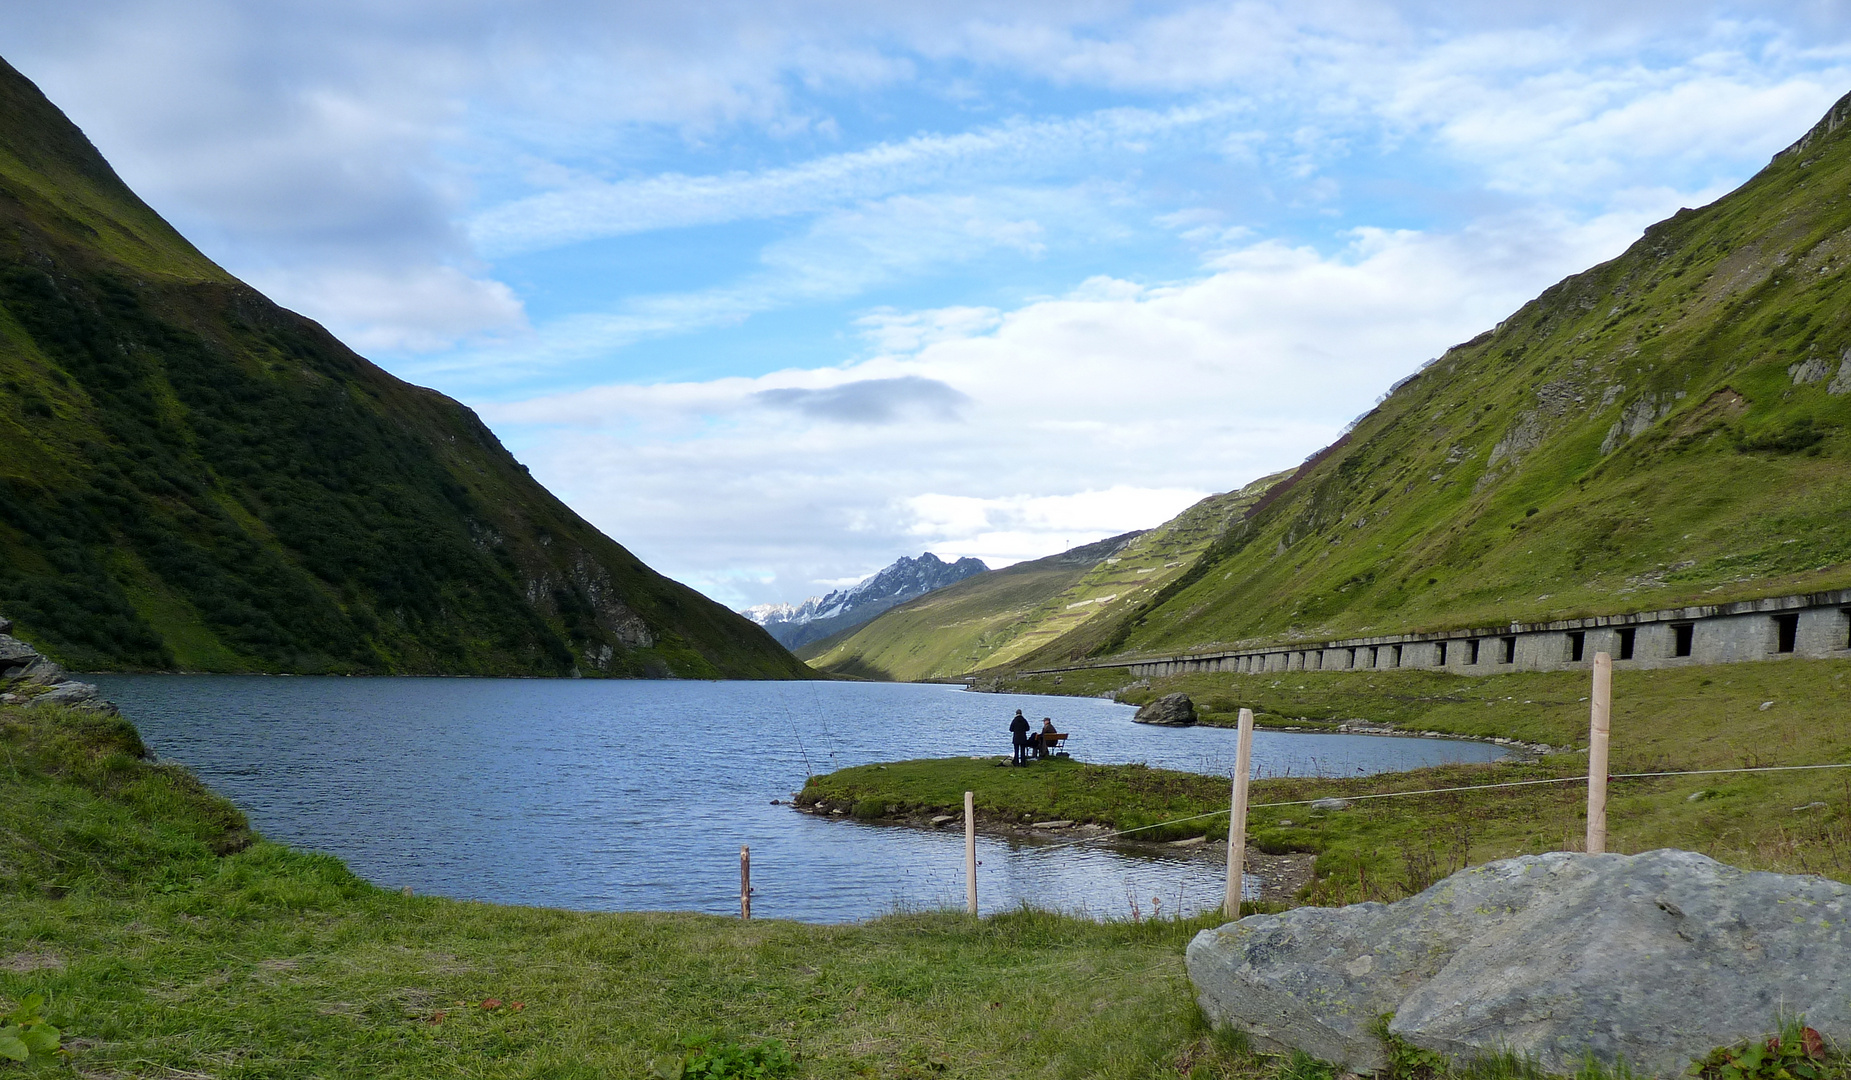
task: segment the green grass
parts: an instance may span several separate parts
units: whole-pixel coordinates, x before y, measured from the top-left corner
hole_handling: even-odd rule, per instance
[[[176,768],[148,764],[128,723],[50,710],[0,710],[0,995],[13,1002],[38,991],[77,1052],[73,1064],[88,1075],[259,1077],[642,1077],[692,1037],[774,1038],[798,1054],[802,1076],[1172,1076],[1174,1060],[1205,1034],[1181,965],[1182,945],[1211,920],[1100,924],[1025,910],[978,920],[947,912],[902,913],[859,925],[827,926],[682,914],[590,914],[402,896],[359,881],[337,860],[251,839],[241,814]]]
[[[1253,789],[1254,804],[1584,775],[1589,708],[1584,674],[1535,672],[1479,680],[1433,673],[1303,673],[1275,677],[1189,676],[1156,681],[1131,695],[1142,699],[1185,689],[1229,719],[1242,704],[1283,725],[1359,717],[1413,729],[1579,747],[1532,762],[1455,765],[1361,779],[1259,779]],[[1576,849],[1585,833],[1585,786],[1572,784],[1358,802],[1348,811],[1324,812],[1301,806],[1255,809],[1249,835],[1263,850],[1317,852],[1316,878],[1301,899],[1319,904],[1398,899],[1463,866],[1523,854]],[[1787,661],[1616,674],[1610,770],[1616,773],[1851,762],[1851,727],[1845,716],[1851,661]],[[1851,882],[1851,769],[1617,781],[1610,794],[1608,850],[1628,853],[1675,846],[1754,869],[1821,874]],[[879,801],[895,812],[960,812],[964,790],[975,791],[980,817],[1021,821],[1069,818],[1130,828],[1226,809],[1227,780],[1138,766],[1099,766],[1055,759],[1024,769],[995,768],[989,760],[943,759],[858,767],[811,779],[801,797],[839,802]],[[1227,836],[1225,816],[1140,832],[1154,840]],[[1020,689],[1091,691],[1070,677],[1056,688],[1046,679],[1025,679]]]
[[[1299,1055],[1259,1057],[1236,1031],[1210,1031],[1194,1004],[1181,956],[1188,939],[1217,918],[1100,923],[1026,910],[977,919],[951,912],[901,912],[861,924],[830,926],[669,913],[599,914],[469,903],[388,892],[356,878],[334,857],[297,852],[250,835],[243,815],[179,768],[148,763],[128,722],[54,709],[0,709],[0,1014],[38,993],[73,1054],[67,1069],[91,1077],[641,1077],[679,1057],[688,1040],[772,1041],[796,1054],[798,1077],[1100,1077],[1250,1080],[1335,1080],[1331,1068]],[[1088,766],[1001,770],[966,762],[870,769],[913,796],[994,778],[1007,805],[1076,807],[1081,797],[1167,808],[1219,794],[1221,780],[1121,769],[1111,788],[1074,783]],[[1325,844],[1316,891],[1325,900],[1391,895],[1400,887],[1387,863],[1356,860],[1410,831],[1406,823],[1361,807],[1291,827],[1267,818],[1259,842]],[[1410,1055],[1399,1080],[1534,1080],[1535,1072],[1508,1061],[1441,1069]],[[1494,805],[1493,817],[1520,815],[1525,829],[1573,819],[1572,808],[1545,800]],[[1424,804],[1399,811],[1430,829],[1485,816],[1485,807]],[[1741,788],[1724,806],[1735,825],[1752,824],[1761,789]],[[1616,819],[1638,819],[1643,802],[1616,799]],[[1491,827],[1474,837],[1474,858],[1494,839]],[[1840,808],[1811,821],[1844,821]]]
[[[1209,724],[1233,725],[1242,706],[1254,709],[1261,724],[1327,728],[1347,719],[1389,724],[1407,730],[1585,748],[1589,715],[1590,676],[1586,671],[1525,672],[1477,678],[1427,670],[1385,671],[1310,671],[1244,675],[1228,673],[1185,675],[1130,681],[1124,671],[1106,669],[1051,676],[1011,676],[1001,682],[1011,692],[1091,696],[1114,691],[1126,703],[1139,704],[1171,692],[1188,692]],[[1716,767],[1769,759],[1795,764],[1851,759],[1846,703],[1851,697],[1851,660],[1786,659],[1761,662],[1615,672],[1613,684],[1614,765],[1642,769],[1673,760],[1691,767]]]

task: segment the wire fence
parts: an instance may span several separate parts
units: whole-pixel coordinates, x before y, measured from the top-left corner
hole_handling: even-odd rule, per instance
[[[1562,777],[1393,792],[1338,796],[1249,804],[1248,810],[1314,805],[1336,797],[1346,803],[1360,801],[1537,786],[1588,783],[1588,775]],[[1815,765],[1771,766],[1608,774],[1608,780],[1656,779],[1668,777],[1840,769],[1851,768],[1851,762]],[[1037,847],[1034,853],[1040,855],[1090,843],[1094,843],[1169,826],[1231,815],[1232,807],[1170,820],[1093,835],[1073,841]]]
[[[1243,867],[1247,821],[1252,810],[1367,801],[1573,784],[1588,784],[1586,852],[1594,854],[1604,853],[1607,836],[1607,786],[1615,780],[1647,780],[1700,776],[1817,771],[1851,768],[1850,763],[1669,770],[1615,774],[1608,771],[1611,710],[1611,657],[1605,653],[1594,654],[1588,768],[1586,774],[1446,787],[1254,803],[1248,803],[1250,753],[1254,721],[1252,709],[1240,709],[1239,740],[1230,807],[1129,828],[1096,833],[1069,841],[1036,847],[1031,854],[1042,857],[1062,850],[1209,819],[1229,816],[1228,869],[1224,907],[1229,918],[1237,918],[1245,884]],[[964,810],[967,908],[973,916],[979,911],[976,878],[976,818],[973,792],[966,792]],[[750,918],[749,852],[741,847],[741,915]]]

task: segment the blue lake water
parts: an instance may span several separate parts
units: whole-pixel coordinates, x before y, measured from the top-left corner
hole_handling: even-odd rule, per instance
[[[916,684],[197,676],[94,676],[160,758],[185,764],[247,811],[255,828],[272,840],[336,854],[370,881],[458,898],[581,909],[736,912],[739,845],[752,847],[755,916],[837,923],[904,908],[963,905],[963,835],[810,817],[783,805],[811,773],[870,762],[1007,752],[1012,711],[1053,717],[1080,761],[1151,765],[1228,776],[1234,752],[1233,730],[1134,725],[1132,708],[1099,699],[977,694],[954,687]],[[1047,845],[980,837],[979,902],[986,911],[1031,903],[1114,918],[1128,911],[1127,896],[1163,896],[1167,912],[1218,905],[1224,872],[1216,854],[1172,855],[1102,844],[1047,850]],[[1418,738],[1259,732],[1254,747],[1254,775],[1351,775],[1497,758],[1503,751],[1483,743]]]

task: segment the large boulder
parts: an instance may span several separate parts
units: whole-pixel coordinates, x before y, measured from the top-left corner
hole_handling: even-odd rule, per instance
[[[1167,726],[1188,726],[1197,723],[1197,715],[1191,699],[1184,693],[1173,693],[1158,698],[1141,707],[1133,718],[1135,722]]]
[[[1551,1073],[1573,1073],[1590,1055],[1610,1067],[1623,1059],[1635,1072],[1670,1078],[1712,1048],[1774,1031],[1780,1015],[1799,1015],[1830,1039],[1851,1040],[1851,887],[1820,878],[1742,871],[1689,851],[1661,850],[1632,856],[1556,853],[1505,860],[1465,870],[1406,900],[1252,916],[1197,935],[1187,950],[1187,966],[1203,1007],[1216,1021],[1244,1028],[1263,1049],[1295,1049],[1365,1072],[1385,1067],[1383,1048],[1369,1030],[1379,1016],[1393,1014],[1388,1030],[1409,1043],[1462,1059],[1506,1049],[1527,1056]]]

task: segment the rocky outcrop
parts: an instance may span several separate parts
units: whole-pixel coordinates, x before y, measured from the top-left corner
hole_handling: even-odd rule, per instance
[[[1185,693],[1173,693],[1156,699],[1140,708],[1133,718],[1134,722],[1165,726],[1189,726],[1197,723],[1198,718],[1192,701]]]
[[[1515,1051],[1552,1073],[1573,1074],[1589,1055],[1610,1067],[1623,1059],[1637,1074],[1673,1077],[1713,1047],[1763,1035],[1777,1026],[1778,1014],[1800,1016],[1830,1039],[1851,1040],[1851,886],[1818,878],[1743,871],[1690,852],[1662,850],[1633,856],[1557,853],[1504,860],[1463,871],[1404,901],[1253,916],[1197,935],[1188,948],[1187,967],[1204,1009],[1218,1022],[1244,1028],[1262,1049],[1297,1049],[1363,1072],[1385,1067],[1383,1048],[1369,1030],[1378,1017],[1392,1014],[1388,1032],[1416,1046],[1464,1059],[1494,1051]]]
[[[1836,395],[1851,393],[1851,348],[1847,348],[1841,355],[1841,362],[1836,376],[1826,389],[1829,394]]]
[[[118,711],[115,705],[101,698],[96,686],[72,679],[59,665],[49,660],[24,642],[11,636],[12,622],[0,615],[0,705],[58,705],[111,715]]]

